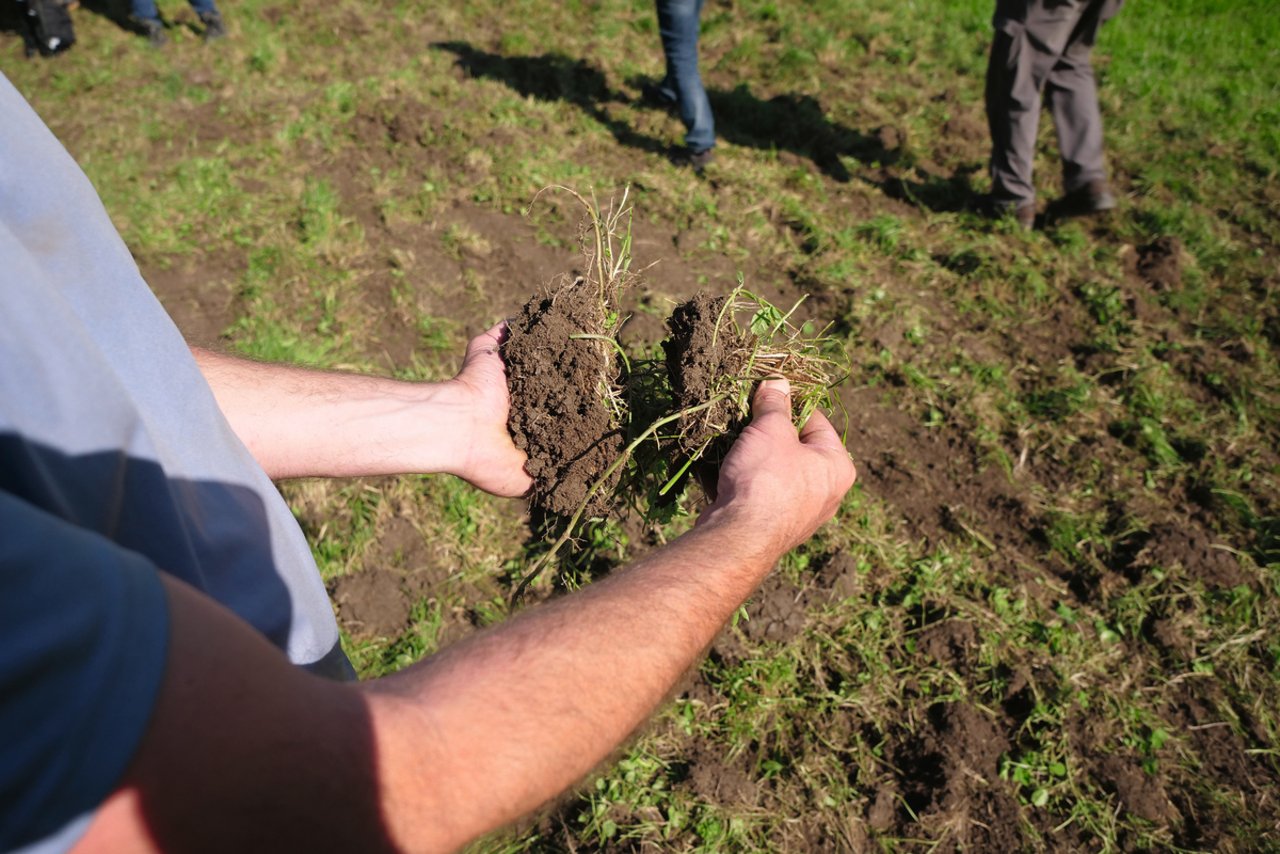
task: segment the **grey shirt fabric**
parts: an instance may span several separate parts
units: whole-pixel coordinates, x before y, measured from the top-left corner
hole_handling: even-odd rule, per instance
[[[84,534],[103,548],[102,567],[124,558],[172,574],[214,598],[252,625],[298,664],[337,679],[354,675],[341,649],[331,606],[302,532],[275,487],[230,428],[180,334],[151,293],[86,176],[5,77],[0,74],[0,473],[2,554],[58,556],[65,542]],[[53,527],[27,524],[22,514],[50,521]],[[51,628],[60,624],[56,608],[47,615]],[[83,572],[94,572],[94,561],[79,560]]]
[[[0,275],[5,280],[0,290],[0,440],[5,444],[0,487],[148,557],[157,565],[212,596],[258,629],[298,664],[315,665],[333,652],[339,636],[331,607],[304,536],[278,491],[229,427],[181,335],[145,283],[87,178],[13,87],[0,76]]]

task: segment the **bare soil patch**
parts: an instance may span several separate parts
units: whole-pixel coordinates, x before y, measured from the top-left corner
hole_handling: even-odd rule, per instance
[[[244,263],[242,259],[211,253],[187,255],[164,259],[142,259],[139,263],[141,273],[187,341],[192,344],[206,346],[216,345],[242,310],[241,301],[235,283],[243,276]]]
[[[1015,796],[998,774],[999,759],[1011,746],[995,720],[982,709],[963,703],[939,703],[930,707],[924,720],[917,723],[916,729],[890,741],[886,755],[895,774],[877,794],[866,819],[872,827],[890,836],[906,836],[917,821],[923,826],[945,830],[943,850],[1013,851],[1022,848],[1022,837],[1018,825],[1019,806]]]
[[[407,627],[413,603],[424,591],[420,589],[410,590],[410,576],[392,570],[372,569],[337,578],[330,586],[330,592],[343,625],[355,636],[395,637]]]
[[[1126,267],[1131,274],[1148,283],[1159,292],[1168,292],[1175,290],[1182,283],[1182,260],[1183,248],[1180,241],[1175,237],[1166,236],[1137,247],[1134,251],[1125,255]]]
[[[969,437],[952,428],[925,428],[904,412],[884,404],[872,389],[841,392],[849,419],[850,444],[864,450],[859,457],[859,477],[866,490],[894,507],[910,535],[935,544],[949,538],[971,539],[991,545],[989,560],[1014,573],[1019,566],[1034,562],[1038,548],[1032,535],[1036,527],[1036,508],[1027,491],[982,456]]]

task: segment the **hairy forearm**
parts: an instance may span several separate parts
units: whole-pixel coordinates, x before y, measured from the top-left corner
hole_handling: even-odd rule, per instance
[[[721,467],[718,496],[691,533],[582,591],[530,610],[388,679],[353,687],[327,683],[289,665],[242,621],[179,582],[167,579],[172,616],[169,661],[150,726],[120,789],[109,799],[84,840],[85,850],[451,850],[534,809],[584,776],[622,742],[662,700],[783,552],[807,539],[834,511],[856,476],[848,455],[828,420],[816,413],[796,436],[786,387],[767,383],[754,395],[754,416]],[[477,358],[495,356],[481,340]]]
[[[230,425],[272,479],[309,476],[348,476],[449,471],[463,453],[459,440],[471,413],[449,383],[410,383],[383,378],[305,369],[287,365],[265,364],[197,348],[191,349]]]
[[[580,780],[629,736],[664,698],[771,566],[779,551],[750,536],[762,526],[724,517],[681,538],[647,558],[573,595],[538,607],[396,675],[355,687],[328,683],[293,667],[238,619],[179,582],[169,581],[172,635],[165,681],[146,736],[120,789],[105,803],[82,844],[83,851],[361,850],[450,851],[529,812]]]
[[[367,685],[391,835],[409,848],[449,849],[531,811],[583,777],[626,739],[667,695],[776,560],[777,553],[751,541],[750,527],[733,520],[697,529],[644,560],[572,596],[529,611],[490,634],[478,636],[395,677]]]

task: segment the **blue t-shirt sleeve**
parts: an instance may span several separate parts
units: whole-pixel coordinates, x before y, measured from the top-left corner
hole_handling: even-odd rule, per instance
[[[147,727],[164,674],[169,634],[167,600],[156,569],[144,558],[0,491],[0,732],[4,733],[0,756],[0,852],[43,840],[97,807],[116,788]]]

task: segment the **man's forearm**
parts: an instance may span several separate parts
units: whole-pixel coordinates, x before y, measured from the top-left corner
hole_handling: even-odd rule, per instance
[[[384,378],[312,370],[286,365],[260,363],[192,347],[193,354],[230,425],[272,479],[308,476],[346,476],[447,471],[462,453],[458,438],[471,416],[461,396],[448,383],[409,383]]]
[[[761,524],[723,517],[684,536],[626,570],[472,638],[395,676],[355,687],[326,682],[289,665],[246,625],[181,583],[169,581],[172,635],[165,680],[145,738],[120,789],[105,804],[82,843],[85,851],[361,850],[450,851],[531,811],[583,777],[625,739],[662,700],[771,566],[779,547],[762,548]]]
[[[411,849],[426,839],[448,849],[528,813],[586,775],[641,724],[710,643],[717,631],[756,587],[779,554],[753,537],[758,532],[742,520],[726,520],[699,528],[634,565],[558,602],[530,610],[491,634],[477,636],[393,678],[367,685],[391,835]]]
[[[471,339],[459,374],[440,383],[421,383],[260,363],[195,348],[191,350],[233,429],[272,478],[420,473],[449,473],[463,478],[485,491],[506,497],[527,493],[532,483],[524,469],[525,455],[515,447],[507,428],[508,410],[505,371],[499,352],[504,330],[500,324]]]
[[[355,688],[329,683],[291,666],[241,620],[179,582],[168,580],[172,632],[165,678],[146,735],[120,788],[109,798],[84,839],[85,850],[450,850],[535,808],[587,773],[629,735],[660,702],[782,553],[809,538],[832,515],[856,476],[851,460],[827,419],[817,412],[796,435],[786,383],[768,382],[753,397],[753,418],[721,466],[717,500],[701,515],[696,529],[634,565],[563,599],[542,605],[388,679]]]

